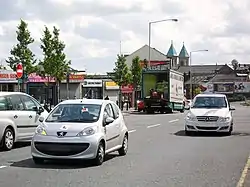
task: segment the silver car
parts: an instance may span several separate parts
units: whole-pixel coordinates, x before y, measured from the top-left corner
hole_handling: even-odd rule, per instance
[[[37,128],[31,144],[31,152],[34,162],[41,165],[46,159],[92,159],[96,165],[100,165],[103,163],[105,155],[111,152],[118,151],[120,155],[126,155],[128,148],[128,130],[125,124],[123,116],[119,108],[114,102],[107,100],[85,99],[81,99],[77,100],[67,100],[60,103],[52,110],[46,119],[42,117],[39,119],[41,123]]]

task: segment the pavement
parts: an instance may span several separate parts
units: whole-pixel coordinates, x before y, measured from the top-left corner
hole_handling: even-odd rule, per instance
[[[90,165],[67,161],[49,163],[42,165],[35,165],[31,158],[29,144],[17,144],[16,148],[8,152],[0,152],[0,187],[107,187],[237,187],[244,187],[250,187],[250,177],[247,172],[246,165],[249,156],[250,144],[250,109],[237,104],[234,114],[235,120],[235,128],[232,136],[223,136],[219,134],[200,134],[193,136],[185,136],[183,129],[183,118],[185,114],[178,113],[170,114],[159,114],[149,115],[141,113],[133,113],[124,116],[126,122],[129,129],[129,150],[127,156],[121,157],[115,152],[107,156],[107,160],[101,166],[95,167]]]

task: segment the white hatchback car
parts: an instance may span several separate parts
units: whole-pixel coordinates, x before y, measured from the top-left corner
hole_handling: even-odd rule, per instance
[[[15,142],[23,140],[31,140],[31,139],[35,132],[36,127],[40,124],[39,120],[38,120],[40,116],[47,117],[48,113],[40,104],[36,99],[25,93],[19,92],[0,92],[0,146],[6,150],[11,150]]]
[[[230,105],[227,99],[226,95],[220,94],[198,94],[194,99],[185,118],[185,132],[188,136],[191,132],[205,131],[218,132],[224,132],[230,135],[233,130],[233,119],[232,110],[236,109]]]
[[[96,165],[100,165],[103,163],[105,154],[116,151],[118,151],[120,155],[126,155],[128,148],[128,130],[125,124],[123,116],[121,111],[115,103],[109,100],[89,99],[78,99],[76,100],[67,100],[60,103],[51,111],[48,117],[44,119],[43,117],[39,119],[42,123],[41,125],[37,127],[36,132],[33,138],[31,146],[31,151],[34,162],[38,164],[42,163],[47,159],[93,159]]]

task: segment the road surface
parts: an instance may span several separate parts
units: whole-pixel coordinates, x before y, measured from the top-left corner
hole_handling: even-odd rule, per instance
[[[0,152],[0,187],[106,187],[225,187],[236,187],[241,177],[249,155],[250,145],[250,109],[237,104],[234,114],[235,120],[235,128],[232,136],[223,136],[214,134],[190,136],[185,136],[183,129],[183,118],[185,114],[176,113],[172,114],[160,114],[156,115],[136,114],[131,114],[124,116],[130,131],[129,136],[129,149],[128,154],[124,157],[119,157],[117,153],[113,153],[108,156],[106,161],[102,166],[94,167],[90,165],[67,161],[63,162],[56,162],[38,166],[33,163],[30,154],[30,146],[21,144],[16,148],[8,152]],[[250,176],[246,175],[241,181],[246,178],[250,180]]]

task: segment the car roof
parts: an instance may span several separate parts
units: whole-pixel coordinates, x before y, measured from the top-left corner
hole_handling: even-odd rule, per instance
[[[209,94],[199,94],[195,96],[197,97],[226,97],[226,95],[224,94],[218,94],[213,93]]]
[[[80,103],[85,104],[95,104],[100,105],[109,103],[113,103],[113,102],[109,100],[97,99],[88,99],[84,98],[82,99],[74,99],[62,101],[60,104],[82,104]]]
[[[28,95],[26,93],[20,92],[0,92],[0,96],[4,96],[17,94],[22,95]]]

